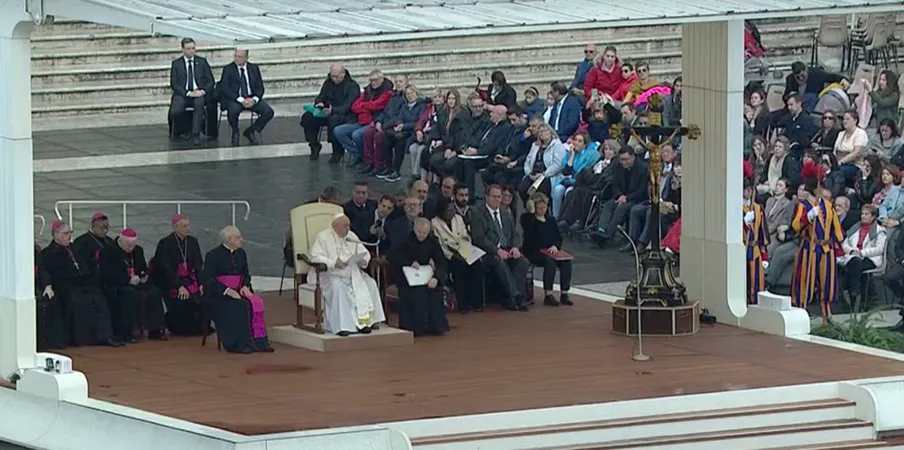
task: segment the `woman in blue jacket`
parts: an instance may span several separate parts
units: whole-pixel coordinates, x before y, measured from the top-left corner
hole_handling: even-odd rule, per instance
[[[552,214],[558,221],[560,214],[560,210],[566,194],[572,187],[575,180],[574,175],[585,168],[593,166],[600,159],[600,154],[598,150],[599,144],[596,142],[591,142],[588,132],[579,132],[573,136],[567,156],[562,162],[563,168],[561,172],[562,176],[552,189]]]

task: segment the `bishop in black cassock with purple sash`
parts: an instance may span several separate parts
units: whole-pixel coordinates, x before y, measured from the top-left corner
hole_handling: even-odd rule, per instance
[[[73,249],[71,243],[71,230],[68,225],[58,220],[52,224],[53,241],[40,254],[40,262],[49,276],[53,291],[63,306],[65,321],[65,331],[70,345],[92,345],[99,344],[117,347],[122,345],[112,334],[110,314],[107,301],[102,292],[98,280],[89,267],[92,262],[80,258]]]
[[[91,216],[91,227],[87,232],[74,239],[72,243],[72,247],[80,258],[85,261],[90,261],[89,268],[94,276],[99,279],[98,267],[100,259],[100,253],[103,248],[113,243],[113,239],[108,236],[109,224],[107,215],[104,212],[98,211]]]
[[[272,352],[264,320],[264,304],[262,299],[253,293],[248,265],[247,255],[242,248],[242,235],[235,226],[227,226],[219,233],[223,243],[206,253],[202,276],[206,293],[214,310],[213,319],[216,325],[218,338],[226,351],[234,353]]]
[[[138,342],[147,330],[148,339],[159,340],[167,340],[162,294],[154,284],[149,282],[149,271],[142,247],[137,244],[137,235],[134,230],[126,227],[112,244],[103,248],[101,252],[99,269],[104,290],[107,294],[113,318],[113,330],[122,340],[132,343]]]
[[[209,328],[208,324],[202,324],[203,316],[202,305],[203,287],[200,282],[203,260],[198,240],[190,234],[190,220],[182,214],[175,214],[172,219],[174,232],[158,241],[153,261],[153,275],[157,284],[163,292],[167,308],[166,319],[169,330],[175,336],[199,336],[205,332],[205,325]]]
[[[38,351],[43,351],[51,349],[61,349],[67,347],[68,343],[65,324],[63,306],[53,290],[50,280],[50,276],[40,262],[40,247],[35,244],[35,283],[37,346]]]

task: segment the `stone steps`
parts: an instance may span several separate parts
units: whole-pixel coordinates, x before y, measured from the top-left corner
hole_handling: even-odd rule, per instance
[[[310,102],[324,80],[328,63],[342,60],[362,85],[370,69],[381,68],[388,74],[405,73],[425,93],[431,89],[455,87],[469,93],[480,76],[487,85],[491,71],[502,70],[519,92],[531,85],[544,91],[549,82],[570,79],[585,42],[599,42],[616,46],[622,58],[631,62],[648,61],[655,76],[670,80],[681,73],[681,26],[660,27],[524,32],[508,30],[502,33],[444,37],[429,33],[404,36],[380,36],[362,39],[336,38],[277,43],[251,46],[251,60],[261,65],[267,88],[267,98],[280,114],[296,114],[303,102]],[[74,115],[93,117],[110,114],[133,114],[138,117],[164,116],[171,94],[168,83],[171,60],[178,56],[178,37],[154,37],[144,32],[71,21],[58,21],[53,25],[39,27],[33,37],[32,80],[33,119],[47,122]],[[761,23],[760,29],[765,45],[771,48],[770,61],[783,66],[796,59],[807,59],[816,21],[791,19]],[[232,60],[232,46],[200,44],[200,53],[212,63],[215,77],[219,78],[222,66]]]

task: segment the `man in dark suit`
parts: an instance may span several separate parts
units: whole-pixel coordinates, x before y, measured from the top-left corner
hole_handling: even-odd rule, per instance
[[[488,187],[485,202],[472,208],[470,212],[470,234],[474,245],[485,252],[483,262],[504,288],[507,298],[503,305],[510,310],[527,310],[526,300],[526,276],[529,269],[529,264],[521,252],[522,240],[522,231],[508,208],[501,208],[502,190],[497,184]]]
[[[367,181],[357,181],[354,186],[353,198],[343,204],[343,211],[350,221],[350,228],[360,239],[364,240],[369,233],[368,231],[374,222],[374,214],[377,207],[377,202],[369,198],[369,187]]]
[[[195,55],[196,49],[196,42],[191,38],[185,37],[181,42],[182,56],[174,60],[171,65],[170,83],[173,93],[170,106],[169,117],[174,126],[178,117],[182,115],[188,107],[193,107],[191,136],[195,146],[200,145],[200,131],[202,115],[207,101],[213,99],[214,79],[211,69],[206,59]]]
[[[404,198],[403,205],[404,214],[388,219],[384,226],[386,245],[390,252],[399,245],[407,241],[410,234],[414,229],[414,220],[422,216],[422,210],[423,200],[414,195],[410,195]]]
[[[460,154],[466,158],[457,158],[461,165],[461,178],[463,182],[471,191],[475,191],[475,178],[478,170],[486,168],[493,161],[495,156],[504,151],[511,134],[511,126],[507,121],[507,108],[502,105],[495,105],[490,107],[490,128],[472,134],[466,147]],[[469,157],[480,157],[480,159],[466,159]]]
[[[812,116],[804,110],[803,99],[803,95],[795,93],[789,96],[786,102],[788,113],[781,122],[781,126],[784,130],[783,135],[788,138],[791,143],[789,152],[796,160],[802,160],[804,151],[809,148],[810,142],[819,130],[816,125]]]
[[[583,105],[579,98],[569,94],[568,88],[562,82],[556,82],[551,85],[551,90],[555,103],[551,112],[548,123],[556,132],[560,136],[565,140],[576,132],[580,124],[581,116]]]
[[[259,67],[255,64],[248,62],[248,50],[235,49],[234,54],[234,62],[224,67],[219,84],[219,90],[221,101],[227,112],[227,119],[232,131],[231,142],[233,146],[239,145],[239,116],[243,110],[250,110],[259,116],[242,134],[253,144],[259,144],[258,136],[274,115],[274,111],[263,99],[265,89]]]

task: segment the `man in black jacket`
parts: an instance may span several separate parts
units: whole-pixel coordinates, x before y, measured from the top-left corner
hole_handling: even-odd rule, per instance
[[[259,67],[255,64],[248,62],[248,50],[235,49],[234,54],[234,62],[224,67],[219,84],[219,91],[222,103],[227,112],[227,119],[232,131],[231,142],[233,146],[239,145],[239,115],[244,110],[250,110],[257,114],[258,118],[242,134],[253,144],[259,144],[258,136],[274,115],[274,111],[263,99],[265,89]]]
[[[334,132],[335,127],[347,123],[354,123],[356,115],[351,112],[351,105],[359,96],[361,91],[360,87],[341,63],[333,63],[330,67],[329,74],[314,102],[314,106],[325,114],[316,116],[310,112],[306,112],[302,115],[300,123],[304,131],[305,139],[309,144],[311,151],[310,160],[317,160],[322,147],[319,136],[321,127],[327,126],[328,140],[333,148],[331,162],[338,162],[342,154],[342,145],[335,139]]]
[[[171,126],[176,126],[176,121],[189,107],[193,107],[192,116],[191,137],[195,146],[200,145],[200,128],[206,101],[214,99],[214,78],[210,67],[206,59],[196,55],[196,42],[191,38],[182,38],[181,44],[182,56],[172,61],[170,77],[170,86],[173,92],[170,105],[169,116]]]
[[[624,222],[630,210],[633,206],[648,200],[649,194],[648,170],[647,165],[637,159],[634,149],[628,146],[623,146],[619,152],[620,167],[616,167],[613,182],[613,197],[603,205],[600,215],[597,232],[591,237],[602,246],[614,237],[618,226]]]
[[[542,117],[537,117],[536,121],[532,120],[531,127],[533,131],[528,132],[528,124],[520,108],[516,107],[507,112],[510,129],[510,133],[503,149],[496,155],[482,174],[485,187],[493,184],[515,187],[524,175],[523,166],[532,144],[532,137],[538,125],[544,123]]]
[[[477,128],[471,135],[466,148],[461,151],[458,159],[460,166],[461,179],[471,192],[475,191],[475,177],[478,170],[488,167],[497,155],[504,151],[510,139],[512,126],[507,122],[507,108],[502,105],[493,105],[490,110],[490,126],[485,129]]]
[[[377,202],[369,198],[369,187],[367,181],[359,181],[355,183],[352,199],[342,205],[344,214],[350,219],[350,229],[361,239],[365,239],[369,229],[374,221],[374,213],[377,207]]]

